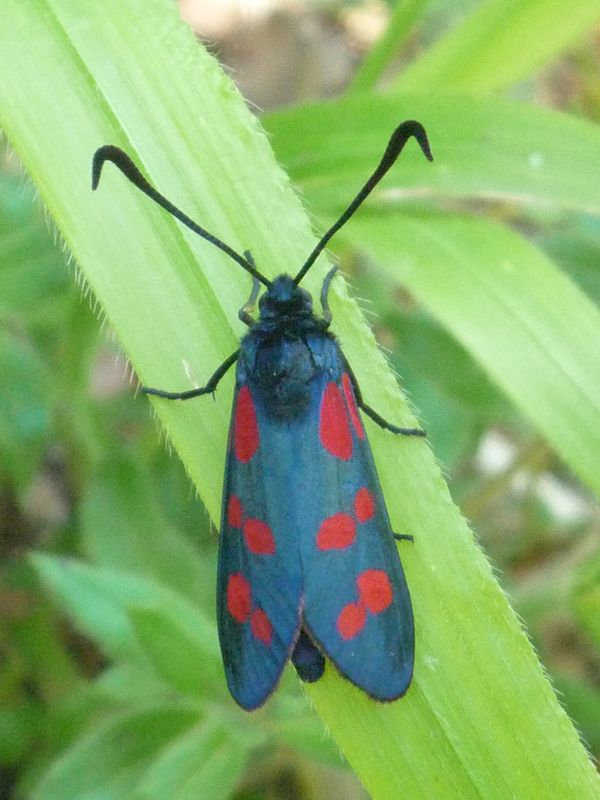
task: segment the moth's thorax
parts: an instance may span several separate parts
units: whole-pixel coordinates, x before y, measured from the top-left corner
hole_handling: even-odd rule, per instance
[[[313,381],[324,372],[330,373],[338,371],[333,365],[339,364],[338,345],[333,336],[320,330],[303,336],[264,334],[259,322],[247,335],[242,342],[237,371],[238,384],[247,384],[264,413],[274,418],[291,421],[304,415],[308,410],[311,400]]]
[[[340,362],[334,337],[327,332],[327,323],[313,315],[311,295],[296,284],[290,275],[281,275],[272,281],[271,286],[259,299],[259,318],[241,342],[237,371],[238,385],[247,384],[265,413],[274,418],[291,421],[304,415],[310,405],[313,379],[331,364]]]

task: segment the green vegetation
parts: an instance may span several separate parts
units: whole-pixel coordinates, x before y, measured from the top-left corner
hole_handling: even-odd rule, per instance
[[[444,5],[414,1],[393,7],[390,25],[341,99],[300,104],[255,118],[220,67],[179,19],[171,1],[5,0],[0,31],[0,125],[33,185],[7,156],[0,178],[0,527],[3,562],[0,595],[0,765],[6,796],[39,800],[157,800],[362,797],[350,767],[373,798],[581,799],[598,797],[599,779],[569,716],[594,754],[599,755],[600,552],[597,543],[600,461],[600,180],[600,143],[597,65],[589,33],[600,21],[598,3],[582,0],[571,10],[556,0],[488,0],[447,31],[439,27]],[[234,348],[243,328],[235,313],[247,297],[250,281],[233,262],[159,211],[108,165],[97,193],[90,192],[90,155],[109,141],[127,150],[156,187],[239,252],[248,247],[269,276],[298,267],[315,242],[308,218],[283,166],[321,230],[337,215],[376,163],[394,125],[408,117],[424,122],[436,159],[429,165],[412,142],[368,205],[331,244],[355,290],[336,279],[331,289],[334,325],[370,404],[401,425],[422,421],[430,441],[398,440],[369,424],[368,428],[394,526],[415,536],[401,551],[416,609],[417,676],[406,698],[388,706],[374,704],[329,669],[322,681],[303,691],[290,669],[267,707],[249,716],[233,705],[224,683],[214,617],[215,558],[222,477],[232,381],[229,375],[214,398],[184,404],[152,403],[163,437],[144,400],[119,380],[127,359],[142,382],[176,389],[201,384]],[[373,302],[376,330],[412,401],[408,405],[352,294]],[[557,108],[540,108],[534,100],[554,85],[551,67],[572,80]],[[494,433],[511,456],[494,471],[480,455]],[[315,294],[329,265],[323,257],[305,284]],[[478,545],[453,499],[478,531]],[[48,226],[31,185],[51,217]],[[452,501],[439,465],[451,479]]]

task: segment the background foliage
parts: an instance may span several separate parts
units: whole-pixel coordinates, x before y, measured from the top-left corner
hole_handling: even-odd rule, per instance
[[[329,102],[314,102],[322,88],[301,78],[289,90],[290,107],[262,115],[273,146],[322,228],[333,218],[376,162],[386,136],[400,118],[411,116],[424,121],[434,146],[434,169],[408,152],[395,178],[334,245],[357,295],[378,313],[372,322],[429,433],[431,446],[450,481],[452,496],[475,528],[570,715],[594,756],[600,752],[598,510],[593,499],[600,476],[599,321],[600,190],[594,165],[599,164],[597,3],[582,0],[566,13],[563,3],[520,0],[457,4],[410,2],[389,6],[389,26]],[[112,336],[98,336],[99,309],[56,240],[30,185],[7,149],[0,181],[0,538],[3,560],[0,600],[0,758],[3,796],[41,798],[163,798],[362,797],[362,791],[291,672],[265,710],[251,716],[238,712],[226,694],[214,626],[215,535],[179,461],[168,452],[142,398],[134,397],[125,363]],[[477,706],[479,684],[503,679],[480,664],[523,661],[523,672],[510,676],[526,695],[539,681],[519,641],[504,655],[483,649],[465,659],[469,626],[489,614],[491,648],[497,620],[506,613],[482,582],[479,609],[455,569],[453,597],[436,596],[414,553],[406,554],[413,593],[448,633],[436,650],[441,662],[463,669],[465,687],[424,676],[398,710],[398,718],[374,747],[366,716],[343,718],[344,735],[335,730],[348,699],[331,678],[312,698],[372,796],[387,797],[411,784],[439,797],[510,797],[515,788],[498,777],[508,766],[531,771],[520,785],[521,797],[555,796],[556,784],[521,759],[523,722],[514,708]],[[235,339],[237,329],[217,327],[233,315],[247,288],[210,253],[205,283],[197,287],[207,325],[219,330],[199,355],[206,376]],[[417,553],[442,573],[463,544],[460,528],[419,528],[418,513],[436,527],[417,461],[402,449],[415,485],[399,506],[404,527],[418,532]],[[540,752],[560,751],[572,797],[593,796],[594,777],[567,726],[548,698],[548,717],[535,705]],[[186,462],[213,517],[220,494],[220,431],[227,418],[227,396],[212,407],[189,412],[209,419],[198,468]],[[20,91],[28,80],[44,89],[42,73],[8,73],[20,44],[19,31],[7,24],[0,76],[0,122],[26,162],[28,143],[11,136]],[[165,385],[179,385],[184,350],[174,345],[138,354],[153,322],[150,317],[132,346],[131,330],[117,330],[140,371],[152,369]],[[303,15],[346,47],[359,4],[310,5]],[[149,237],[158,233],[132,223],[148,282],[122,291],[124,307],[144,304],[160,270]],[[253,225],[248,205],[224,192],[235,222],[212,220],[215,233],[245,237]],[[343,291],[335,299],[340,332],[358,358],[364,346]],[[385,482],[409,486],[385,440],[375,434]],[[252,239],[264,264],[279,244],[264,220]],[[63,24],[73,3],[39,1],[36,13]],[[504,762],[477,748],[476,726],[490,730]],[[176,228],[165,224],[160,233],[174,259],[185,250]],[[99,243],[111,237],[101,196],[94,198]],[[437,565],[422,548],[440,536]],[[445,729],[431,710],[442,708],[452,723]],[[564,740],[550,742],[552,725],[561,723]],[[104,199],[115,196],[118,182],[103,184]],[[116,262],[126,281],[136,264]],[[388,396],[388,408],[407,414],[400,401]],[[448,610],[463,609],[459,620],[446,620]],[[35,176],[46,201],[43,169]],[[196,281],[192,254],[186,282]],[[368,386],[370,364],[357,370]],[[422,636],[436,636],[435,619]],[[220,192],[217,178],[204,191]]]

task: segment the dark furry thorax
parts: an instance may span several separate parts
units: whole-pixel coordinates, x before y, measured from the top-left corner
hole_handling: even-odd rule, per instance
[[[290,275],[282,275],[273,280],[271,287],[259,299],[259,319],[242,340],[237,371],[237,380],[239,385],[247,383],[256,394],[257,400],[269,416],[290,421],[306,413],[310,403],[311,381],[326,368],[330,361],[337,362],[337,344],[333,335],[327,332],[327,323],[314,315],[311,295],[307,291],[297,286]],[[332,346],[336,352],[329,357]]]

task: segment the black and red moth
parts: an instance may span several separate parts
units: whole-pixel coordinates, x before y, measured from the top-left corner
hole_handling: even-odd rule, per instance
[[[364,402],[356,379],[330,328],[331,318],[327,293],[337,267],[328,272],[321,289],[322,317],[313,314],[311,296],[298,285],[337,230],[348,220],[396,160],[410,136],[415,138],[429,161],[432,157],[424,128],[416,121],[405,121],[394,131],[379,165],[338,221],[325,233],[294,278],[286,273],[270,281],[259,272],[249,251],[241,255],[191,220],[147,182],[123,150],[110,145],[99,148],[93,158],[92,188],[96,190],[104,162],[112,161],[133,184],[197,234],[221,249],[253,276],[253,291],[238,316],[250,329],[241,341],[240,348],[222,363],[205,386],[177,393],[144,387],[143,392],[163,398],[184,400],[213,392],[228,369],[237,361],[235,390],[224,481],[218,574],[217,607],[219,635],[228,687],[238,704],[249,711],[262,705],[275,689],[286,663],[291,659],[302,681],[315,682],[324,672],[326,655],[344,677],[378,701],[391,701],[403,695],[411,683],[414,659],[414,627],[411,601],[359,408],[381,427],[396,434],[423,436],[423,430],[392,426]],[[267,288],[259,299],[259,321],[251,317],[262,284]]]

